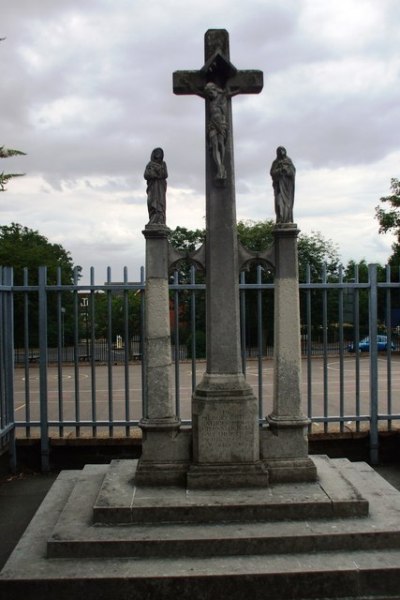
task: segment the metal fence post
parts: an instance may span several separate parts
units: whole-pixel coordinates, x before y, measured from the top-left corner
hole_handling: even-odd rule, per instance
[[[50,434],[57,428],[60,436],[64,436],[66,428],[74,428],[78,436],[80,428],[92,428],[93,435],[102,427],[108,427],[111,436],[115,427],[124,427],[127,436],[130,428],[136,426],[138,419],[130,416],[131,394],[141,394],[139,389],[130,389],[129,354],[127,346],[123,355],[125,363],[125,419],[114,419],[113,376],[119,378],[118,371],[113,369],[114,364],[123,358],[112,348],[112,294],[121,288],[124,294],[125,334],[127,340],[131,334],[127,320],[129,309],[128,294],[131,289],[141,294],[140,337],[142,414],[146,414],[144,329],[145,277],[142,267],[140,283],[128,284],[128,274],[124,272],[124,282],[113,288],[109,271],[106,284],[96,285],[93,269],[89,284],[78,284],[77,274],[73,283],[63,284],[59,270],[56,285],[48,281],[46,267],[39,268],[39,285],[30,285],[26,270],[22,285],[13,285],[12,269],[0,268],[0,441],[10,449],[11,461],[15,465],[14,430],[24,429],[26,436],[40,428],[42,460],[42,470],[49,469]],[[384,376],[379,381],[377,344],[378,322],[378,307],[383,308],[380,288],[386,292],[386,320],[390,328],[391,289],[399,290],[399,283],[392,283],[389,269],[385,282],[378,282],[377,264],[368,266],[368,283],[364,274],[360,282],[358,266],[354,271],[354,279],[345,279],[340,272],[338,282],[329,282],[325,270],[320,281],[313,282],[308,267],[306,281],[299,286],[306,294],[304,315],[307,319],[307,401],[308,415],[314,423],[322,423],[325,431],[329,433],[331,424],[339,424],[342,431],[347,421],[354,422],[358,432],[364,422],[370,425],[370,462],[378,462],[379,429],[386,423],[400,422],[400,414],[392,413],[391,388],[393,375],[391,367],[390,336],[388,331],[387,376],[388,394],[385,414]],[[252,380],[259,389],[259,397],[268,399],[262,372],[265,348],[262,338],[264,332],[262,327],[265,293],[274,284],[263,284],[260,269],[256,283],[246,283],[244,273],[240,278],[241,309],[242,365],[246,371],[246,294],[257,292],[258,354],[251,367],[258,367],[258,379]],[[80,395],[80,366],[79,293],[86,290],[90,295],[88,313],[90,317],[90,390],[85,388]],[[197,293],[204,290],[205,284],[196,284],[193,270],[190,284],[172,284],[169,290],[177,295],[182,291],[191,293],[192,357],[192,389],[196,384],[195,337],[196,310],[195,302]],[[97,409],[95,361],[103,362],[108,375],[108,416],[98,419]],[[354,375],[345,376],[346,366],[353,368],[352,355],[345,362],[344,314],[344,292],[351,289],[349,320],[354,320],[354,343],[348,348],[354,351]],[[362,323],[364,335],[369,324],[370,356],[361,359],[360,338],[361,299],[364,295],[369,294],[369,323]],[[103,298],[108,294],[107,313],[108,332],[106,342],[99,338],[96,342],[96,297]],[[74,344],[69,348],[64,348],[64,298],[70,299],[68,316],[71,327],[74,317]],[[51,363],[61,362],[58,366],[58,420],[56,413],[56,404],[49,404]],[[39,347],[30,345],[30,325],[36,325],[36,316],[34,299],[39,294]],[[333,414],[336,391],[330,385],[336,381],[335,368],[329,371],[331,358],[338,362],[340,393],[339,413]],[[314,354],[322,361],[322,399],[311,383],[320,374],[311,361]],[[83,394],[91,394],[92,416],[80,420],[80,399]],[[15,316],[21,329],[21,348],[14,349],[13,326],[14,302],[19,311]],[[71,363],[64,366],[72,374],[67,386],[72,401],[64,404],[63,360]],[[327,327],[337,322],[337,311],[339,318],[339,342],[329,342]],[[57,324],[58,348],[48,348],[48,331]],[[31,370],[38,360],[40,381],[39,389],[29,382]],[[14,392],[24,394],[25,404],[14,415]],[[14,378],[14,361],[24,367],[23,377]],[[32,419],[31,408],[38,400],[41,418]],[[349,380],[354,386],[354,406],[345,386]],[[337,294],[340,301],[336,313],[328,301]],[[361,382],[367,381],[367,366],[370,376],[368,391],[361,390]],[[361,401],[369,401],[369,409],[361,411]],[[176,385],[179,389],[179,367],[176,363]],[[89,334],[86,328],[86,349],[88,345]],[[248,369],[248,378],[256,374]],[[56,313],[49,309],[56,305]],[[322,323],[322,345],[320,329]]]
[[[374,465],[379,462],[379,444],[378,421],[378,348],[377,344],[378,302],[377,269],[377,264],[368,264],[369,286],[369,328],[370,382],[370,462]]]
[[[46,290],[47,278],[47,267],[39,267],[39,356],[40,388],[40,419],[41,441],[41,468],[44,473],[50,471],[49,456],[48,414],[48,391],[47,370],[48,362],[47,333],[47,294]]]
[[[12,286],[13,286],[13,267],[5,267],[3,272],[4,276],[4,283],[8,288],[5,294],[5,299],[3,305],[4,314],[3,317],[3,349],[4,385],[6,406],[5,409],[6,422],[7,426],[11,426],[9,430],[9,444],[10,468],[12,472],[16,472],[16,444],[15,425],[14,402],[14,310]]]

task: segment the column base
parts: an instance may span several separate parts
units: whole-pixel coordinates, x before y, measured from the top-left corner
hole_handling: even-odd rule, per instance
[[[142,452],[135,475],[135,483],[146,486],[179,485],[184,485],[186,481],[186,473],[189,466],[191,454],[191,432],[190,428],[181,427],[181,421],[174,416],[162,419],[155,419],[145,418],[140,421],[139,425],[143,431]]]
[[[154,487],[171,486],[185,486],[188,467],[188,463],[166,462],[160,463],[149,461],[144,461],[140,458],[134,480],[135,485]]]
[[[270,483],[290,483],[311,482],[315,482],[318,478],[316,466],[310,457],[305,458],[281,459],[269,459],[264,461],[265,466],[269,473]]]
[[[139,427],[142,429],[143,433],[151,432],[158,432],[174,430],[179,430],[181,423],[180,419],[175,416],[160,418],[149,418],[143,417],[139,422]]]
[[[317,480],[317,470],[312,460],[308,455],[308,448],[307,427],[310,420],[302,415],[295,417],[282,417],[271,415],[267,417],[268,425],[261,428],[260,438],[261,457],[269,472],[271,482],[308,482]]]

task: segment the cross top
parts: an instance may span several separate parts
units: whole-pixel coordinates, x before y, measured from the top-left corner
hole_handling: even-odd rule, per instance
[[[214,166],[214,180],[225,186],[228,171],[233,174],[232,153],[229,166],[225,164],[225,160],[227,143],[231,143],[231,119],[230,100],[234,95],[248,93],[253,94],[261,92],[263,85],[263,73],[258,70],[239,70],[230,62],[229,43],[229,33],[225,30],[212,29],[205,33],[205,64],[200,70],[176,71],[173,75],[173,92],[178,95],[198,95],[206,100],[206,130],[208,138],[208,142]]]
[[[175,94],[182,95],[199,94],[199,92],[208,82],[212,82],[223,88],[228,84],[230,89],[238,94],[241,93],[248,93],[253,94],[261,92],[263,85],[263,75],[262,71],[256,70],[239,70],[230,62],[229,35],[226,30],[212,29],[205,32],[205,42],[204,46],[205,58],[205,65],[198,71],[191,70],[174,72],[173,77],[173,90]]]

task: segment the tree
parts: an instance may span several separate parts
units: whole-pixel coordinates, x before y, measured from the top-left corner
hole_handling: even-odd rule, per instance
[[[328,276],[336,276],[340,263],[340,257],[337,245],[331,240],[326,238],[319,232],[312,231],[309,235],[300,233],[298,243],[299,279],[304,281],[306,277],[307,266],[309,265],[312,278],[320,277],[324,267]]]
[[[392,246],[393,252],[389,260],[389,264],[394,265],[398,265],[400,262],[400,180],[396,178],[392,178],[390,187],[391,193],[389,196],[381,197],[379,201],[390,206],[388,210],[383,207],[378,205],[375,208],[375,216],[380,224],[379,233],[393,232],[396,237],[396,241]]]
[[[19,173],[19,174],[14,173],[12,174],[5,174],[4,171],[0,173],[0,191],[5,191],[5,187],[8,181],[12,178],[23,176],[24,174]],[[25,153],[21,151],[13,149],[8,149],[1,145],[0,150],[0,158],[5,158],[18,155],[25,155]]]
[[[189,230],[183,227],[177,226],[174,230],[170,231],[168,238],[171,245],[177,250],[183,253],[191,253],[198,249],[204,242],[206,233],[204,229]],[[190,279],[190,272],[191,266],[190,261],[184,259],[178,264],[179,278],[181,283],[185,282],[189,283]],[[203,282],[204,278],[201,273],[199,281]]]
[[[52,285],[73,283],[80,274],[81,267],[75,267],[70,253],[59,244],[51,243],[47,238],[36,231],[15,223],[0,226],[0,266],[4,267],[8,266],[13,267],[14,285],[19,286],[26,284],[33,286],[38,285],[38,267],[47,266],[47,284]],[[15,346],[23,346],[25,342],[24,309],[26,298],[23,292],[14,294],[15,330]],[[56,344],[57,332],[57,297],[58,291],[48,295],[48,327],[49,345]],[[38,340],[38,318],[39,310],[37,297],[30,295],[31,299],[29,303],[29,341],[30,345],[36,345]],[[67,338],[72,333],[73,297],[72,292],[60,292],[62,296],[62,305],[66,309],[65,334]]]
[[[109,292],[105,294],[96,294],[95,299],[95,332],[96,338],[107,338],[110,324],[111,324],[113,340],[116,336],[120,336],[125,343],[129,343],[129,339],[134,335],[139,335],[140,329],[141,295],[136,291],[123,291],[121,292]],[[128,317],[127,330],[128,336],[128,340],[125,339],[126,335],[126,324],[125,320],[126,314]]]
[[[182,253],[190,253],[196,250],[204,243],[206,233],[204,229],[189,230],[186,228],[177,226],[169,235],[169,240],[172,246]],[[189,346],[191,342],[190,326],[189,326],[193,296],[187,289],[179,294],[179,300],[179,343],[185,343]],[[194,325],[196,332],[196,346],[205,329],[205,294],[203,291],[196,294],[195,303],[196,301],[196,321]],[[178,277],[180,283],[190,283],[191,279],[191,270],[192,266],[188,260],[181,260],[178,266]],[[195,279],[197,283],[204,283],[204,273],[201,271],[195,271]],[[175,329],[172,332],[172,340],[176,343]],[[171,306],[173,306],[173,294],[171,293],[170,298]]]
[[[351,288],[344,291],[343,297],[344,305],[344,322],[354,326],[354,336],[357,326],[361,338],[369,334],[369,290],[360,288],[356,289]],[[381,332],[384,333],[388,321],[387,308],[387,295],[390,295],[392,309],[399,305],[397,288],[390,289],[378,288],[378,326]],[[350,259],[344,271],[344,281],[351,283],[367,283],[369,280],[369,268],[365,258],[358,262],[358,263]],[[386,268],[378,263],[377,268],[377,278],[378,282],[386,282]]]
[[[62,274],[62,283],[73,283],[75,270],[70,252],[66,251],[60,244],[52,243],[37,231],[16,223],[8,225],[0,225],[0,266],[12,266],[14,270],[14,285],[23,285],[24,268],[28,268],[30,273],[30,284],[37,285],[37,267],[45,265],[48,269],[48,283],[57,284],[57,268],[61,266]],[[79,273],[81,268],[77,267]]]
[[[3,146],[0,146],[0,158],[5,158],[18,155],[25,155],[25,153],[21,151],[13,149],[8,149]],[[8,181],[12,178],[18,177],[24,174],[6,174],[2,171],[0,174],[0,191],[5,191],[5,186]],[[5,38],[0,38],[0,41],[4,41]]]
[[[325,238],[317,231],[310,234],[300,234],[298,240],[299,275],[301,281],[305,281],[308,265],[310,265],[311,281],[321,280],[322,274],[325,267],[327,277],[336,278],[340,260],[338,249],[334,242]],[[273,244],[273,231],[275,224],[273,220],[256,221],[250,220],[243,220],[238,222],[237,227],[239,241],[248,249],[257,252],[265,250]],[[196,230],[192,231],[179,227],[171,232],[170,241],[177,249],[192,251],[198,248],[205,239],[205,230]],[[258,330],[257,311],[258,296],[256,290],[246,292],[246,317],[248,337],[247,345],[255,345]],[[264,338],[268,344],[272,343],[274,303],[272,289],[263,294]],[[257,268],[252,264],[245,277],[246,283],[255,283],[257,279]],[[261,283],[273,283],[273,272],[261,269]],[[320,295],[315,295],[313,302],[313,310],[316,315],[322,315]],[[206,316],[199,310],[199,317],[196,322],[196,329],[205,330],[204,320]],[[184,279],[188,281],[188,268],[186,267],[179,271]],[[189,293],[187,293],[187,298],[182,298],[181,302],[186,302],[188,311],[190,306]],[[199,301],[203,300],[202,295],[198,295]]]
[[[243,221],[239,221],[237,225],[238,237],[241,243],[248,249],[254,251],[262,251],[267,249],[273,242],[273,232],[274,222],[271,220],[260,221],[247,220]]]
[[[309,234],[300,233],[298,237],[298,255],[299,277],[300,282],[306,282],[309,274],[311,282],[321,282],[324,275],[328,281],[337,280],[340,261],[339,250],[334,242],[326,238],[319,232],[313,232]],[[239,239],[244,246],[250,250],[257,251],[264,251],[273,244],[274,220],[256,221],[248,220],[239,222],[237,226]],[[255,290],[246,292],[246,316],[247,346],[258,345],[258,337],[259,325],[257,315],[259,299],[259,294]],[[323,300],[320,292],[313,291],[312,293],[302,292],[300,296],[300,307],[303,323],[306,323],[307,308],[311,297],[311,308],[313,315],[313,324],[316,331],[321,329],[323,317]],[[262,294],[263,332],[264,341],[268,346],[273,344],[273,329],[274,295],[272,290],[267,290]],[[258,274],[261,278],[261,283],[269,284],[273,282],[273,271],[261,269]],[[257,279],[256,265],[253,265],[246,274],[246,283],[255,283]],[[331,292],[328,298],[329,314],[333,314],[333,308],[338,297]],[[337,316],[331,319],[337,321]]]

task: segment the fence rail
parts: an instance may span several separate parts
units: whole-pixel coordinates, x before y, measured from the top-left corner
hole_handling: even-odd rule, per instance
[[[145,286],[143,268],[138,282],[129,282],[126,268],[123,282],[113,283],[110,269],[105,284],[95,284],[93,269],[88,284],[80,283],[76,274],[73,282],[63,283],[61,270],[50,283],[47,269],[42,267],[33,285],[25,272],[23,285],[14,285],[12,268],[2,268],[0,275],[0,445],[9,447],[12,465],[16,463],[15,437],[40,435],[43,470],[49,467],[49,440],[51,436],[82,435],[130,436],[145,412],[144,369],[142,341],[144,333]],[[399,394],[400,380],[399,331],[400,283],[394,280],[390,267],[383,274],[375,264],[370,266],[362,279],[357,268],[345,277],[342,271],[332,275],[324,271],[312,277],[310,267],[299,287],[300,296],[304,410],[310,419],[312,428],[328,432],[369,429],[371,461],[378,461],[379,429],[391,429],[400,418]],[[184,422],[190,422],[190,397],[203,368],[204,352],[205,285],[191,273],[175,274],[170,283],[171,349],[173,363],[176,412]],[[272,380],[274,285],[269,275],[259,267],[256,272],[240,276],[241,345],[243,370],[258,397],[260,424],[272,407]]]

